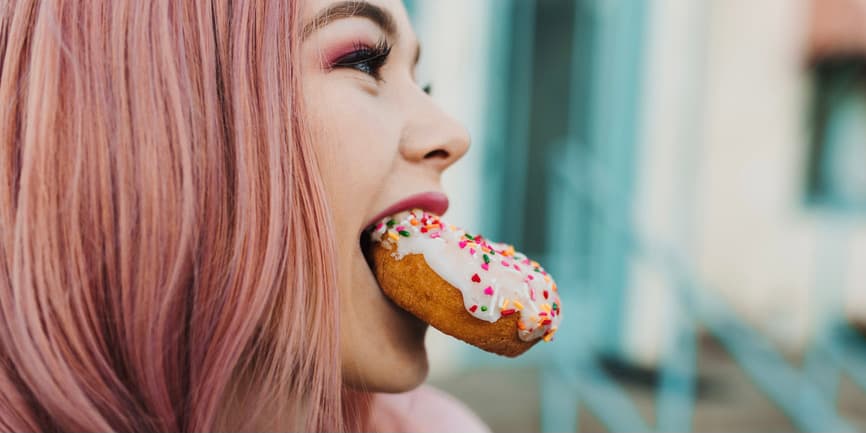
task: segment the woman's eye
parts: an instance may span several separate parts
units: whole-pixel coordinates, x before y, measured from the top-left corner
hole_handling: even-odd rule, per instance
[[[351,68],[369,75],[381,81],[380,70],[386,62],[392,48],[383,42],[374,47],[359,47],[354,51],[340,58],[333,64],[333,68]]]

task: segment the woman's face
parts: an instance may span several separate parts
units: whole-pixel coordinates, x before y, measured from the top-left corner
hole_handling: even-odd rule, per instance
[[[347,384],[372,391],[397,392],[409,390],[425,380],[428,368],[424,341],[427,325],[399,308],[383,295],[363,255],[359,241],[362,231],[377,218],[398,210],[419,207],[441,215],[447,207],[447,200],[441,193],[440,174],[468,150],[469,140],[466,130],[437,107],[415,78],[418,44],[401,0],[336,1],[332,0],[302,0],[302,18],[305,28],[302,45],[302,59],[304,96],[324,177],[324,181],[336,225],[338,279],[340,294],[342,373]]]

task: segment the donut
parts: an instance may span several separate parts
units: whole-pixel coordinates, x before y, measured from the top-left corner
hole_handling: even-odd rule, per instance
[[[442,332],[486,351],[513,358],[525,352],[540,341],[552,341],[561,321],[562,306],[556,283],[540,264],[514,249],[512,245],[491,241],[447,223],[439,216],[417,209],[384,218],[369,228],[368,260],[382,290],[395,304]]]

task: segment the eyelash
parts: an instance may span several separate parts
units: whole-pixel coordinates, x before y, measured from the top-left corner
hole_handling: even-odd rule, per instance
[[[371,76],[378,81],[383,81],[381,75],[381,69],[387,61],[391,51],[392,47],[387,41],[383,39],[378,42],[373,48],[356,42],[353,51],[336,60],[331,68],[351,68]],[[429,96],[432,92],[432,84],[428,83],[421,88]]]
[[[370,47],[357,42],[353,51],[336,60],[331,68],[351,68],[367,74],[373,77],[378,81],[382,81],[380,70],[383,67],[387,60],[392,48],[385,40],[380,40],[374,47]]]

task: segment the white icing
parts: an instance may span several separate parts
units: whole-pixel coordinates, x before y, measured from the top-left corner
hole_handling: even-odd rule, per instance
[[[461,291],[467,312],[481,320],[495,322],[505,315],[520,314],[519,336],[524,342],[540,338],[549,341],[559,326],[561,318],[561,305],[554,280],[537,262],[532,261],[509,245],[488,241],[482,238],[470,240],[462,229],[449,225],[437,216],[415,210],[401,213],[384,219],[375,225],[371,234],[372,240],[393,251],[392,256],[399,260],[410,254],[421,254],[430,268],[450,284]]]

